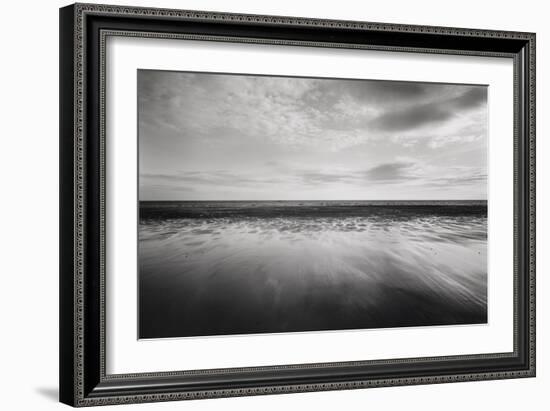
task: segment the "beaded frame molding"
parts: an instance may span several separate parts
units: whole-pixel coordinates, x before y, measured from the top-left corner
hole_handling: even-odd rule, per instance
[[[535,34],[531,33],[269,16],[85,4],[75,4],[60,9],[60,385],[60,401],[73,406],[87,406],[312,391],[528,377],[535,377]],[[303,46],[464,55],[512,58],[514,66],[514,352],[455,356],[291,365],[110,375],[105,372],[105,136],[106,39],[110,36],[145,37]]]

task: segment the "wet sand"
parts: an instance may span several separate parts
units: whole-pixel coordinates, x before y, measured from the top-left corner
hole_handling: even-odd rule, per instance
[[[487,318],[487,210],[485,202],[267,202],[263,203],[237,202],[141,203],[139,233],[139,334],[141,338],[152,338],[330,330],[486,323]]]

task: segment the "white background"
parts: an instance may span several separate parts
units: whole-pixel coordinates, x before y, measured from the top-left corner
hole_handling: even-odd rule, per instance
[[[2,59],[0,82],[2,112],[1,189],[2,286],[0,290],[2,337],[0,341],[1,386],[0,407],[10,410],[19,409],[44,410],[66,407],[57,403],[57,379],[58,223],[58,7],[66,4],[60,1],[29,1],[4,5],[1,29]],[[527,407],[537,410],[547,409],[550,360],[548,353],[550,301],[543,298],[550,285],[545,274],[549,272],[550,222],[547,212],[550,192],[544,178],[550,171],[550,163],[543,160],[550,147],[544,136],[550,134],[549,123],[543,115],[550,110],[548,80],[544,73],[550,72],[550,29],[547,25],[544,2],[525,0],[521,2],[491,1],[484,2],[464,0],[460,2],[423,1],[361,2],[342,0],[335,2],[312,2],[289,0],[262,2],[231,0],[132,1],[124,4],[297,16],[532,31],[537,32],[537,70],[538,159],[538,292],[538,375],[536,379],[479,382],[285,395],[126,406],[116,409],[133,409],[246,410],[363,408],[378,409],[445,410],[482,409],[512,410]]]
[[[513,67],[511,59],[351,50],[190,41],[115,37],[107,40],[107,123],[106,134],[107,170],[106,183],[108,188],[106,212],[109,223],[107,229],[106,271],[107,373],[133,373],[208,368],[216,368],[345,361],[502,352],[513,352],[513,179],[513,87]],[[137,211],[136,207],[137,189],[136,173],[137,167],[137,68],[271,74],[448,82],[488,85],[489,204],[488,225],[488,324],[433,327],[409,327],[388,329],[268,334],[151,340],[137,340],[137,321],[127,320],[137,318]]]

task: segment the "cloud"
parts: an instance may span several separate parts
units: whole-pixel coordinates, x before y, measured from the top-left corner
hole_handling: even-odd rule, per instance
[[[411,179],[416,177],[413,173],[416,167],[415,162],[408,162],[398,162],[382,164],[374,167],[366,171],[365,174],[368,180],[381,182],[382,181],[389,182],[399,180]]]
[[[374,128],[388,132],[403,131],[407,131],[433,124],[442,123],[454,117],[465,110],[470,110],[478,107],[487,102],[487,91],[486,87],[478,86],[477,87],[469,88],[460,95],[449,98],[441,99],[422,104],[411,104],[404,108],[395,110],[389,110],[380,115],[370,123]]]
[[[452,116],[452,113],[441,108],[434,104],[426,104],[426,105],[411,107],[406,109],[393,112],[388,112],[378,117],[371,123],[375,128],[387,131],[401,131],[408,130],[429,124],[430,123],[441,122],[448,119]]]
[[[357,172],[348,170],[342,171],[325,171],[294,169],[280,169],[276,177],[271,173],[264,175],[251,172],[244,172],[238,173],[225,170],[219,170],[207,172],[197,171],[190,171],[173,174],[149,174],[145,173],[140,175],[140,181],[143,185],[164,184],[171,184],[175,186],[186,186],[190,185],[199,186],[262,186],[274,184],[295,184],[318,185],[338,183],[346,183],[353,182],[360,178]],[[273,162],[268,162],[271,167]]]
[[[375,101],[382,103],[409,100],[417,100],[425,97],[434,91],[434,84],[414,82],[384,81],[372,81],[368,82],[362,81],[353,81],[344,83],[346,91],[351,95],[361,100],[366,100],[370,102]]]
[[[219,170],[215,171],[193,171],[171,174],[148,174],[146,173],[140,174],[140,184],[149,184],[150,181],[161,182],[174,185],[184,185],[193,184],[199,186],[207,185],[216,186],[231,186],[264,184],[271,183],[277,183],[281,182],[281,178],[254,176],[249,174],[235,173],[224,170]]]
[[[344,173],[334,172],[312,171],[299,171],[295,173],[301,178],[301,179],[305,184],[312,185],[323,184],[342,183],[346,183],[352,181],[356,178],[354,173],[350,172]]]
[[[487,100],[487,88],[483,86],[477,86],[479,87],[474,87],[465,92],[461,95],[453,99],[450,99],[447,103],[450,108],[472,108],[477,107],[481,105],[486,104]]]
[[[162,192],[191,189],[197,191],[193,198],[214,198],[218,193],[229,198],[271,198],[301,198],[309,193],[321,198],[365,196],[425,196],[420,188],[426,187],[430,192],[451,191],[454,184],[484,185],[482,177],[468,177],[468,172],[445,172],[444,166],[486,166],[487,87],[417,82],[301,78],[139,70],[138,77],[140,167],[140,187],[152,187]]]
[[[264,139],[281,146],[296,147],[313,147],[317,150],[336,151],[362,144],[369,140],[383,138],[385,133],[407,133],[428,125],[443,125],[454,116],[486,101],[486,87],[414,82],[347,80],[192,73],[140,70],[138,76],[139,86],[140,128],[148,124],[152,130],[169,130],[183,139],[195,139],[210,144],[229,144],[241,138],[260,141]]]
[[[449,187],[465,185],[470,185],[475,184],[485,186],[487,179],[487,175],[483,172],[475,171],[470,174],[439,177],[431,178],[428,182],[429,185],[444,187]]]

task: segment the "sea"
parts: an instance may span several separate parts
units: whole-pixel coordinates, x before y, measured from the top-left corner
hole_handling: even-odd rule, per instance
[[[475,324],[487,323],[487,201],[143,201],[139,203],[138,248],[139,270],[139,337],[143,339],[222,335],[340,330]]]

